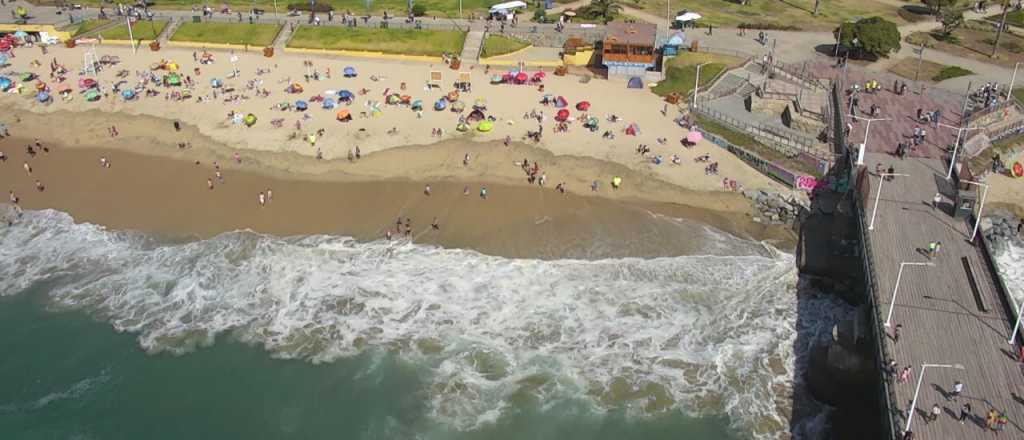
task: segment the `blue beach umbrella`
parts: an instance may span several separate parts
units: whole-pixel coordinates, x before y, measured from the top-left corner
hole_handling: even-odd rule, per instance
[[[354,99],[354,97],[353,93],[348,90],[342,90],[338,92],[338,96],[340,100],[345,101],[350,101]]]
[[[308,108],[308,104],[307,102],[302,100],[299,100],[295,102],[295,108],[300,111],[304,111]]]
[[[131,89],[126,89],[121,91],[121,95],[124,100],[129,100],[133,99],[136,95],[135,91]]]
[[[439,111],[444,110],[447,106],[447,102],[446,100],[442,98],[435,102],[434,107],[434,109]]]
[[[322,106],[325,109],[332,109],[336,106],[336,102],[332,99],[328,98],[323,101]]]
[[[13,85],[12,81],[9,78],[5,77],[0,77],[0,90],[6,91],[7,90]]]
[[[49,93],[45,92],[39,92],[36,97],[39,102],[41,103],[45,103],[49,101],[50,97]]]
[[[215,78],[213,80],[212,78],[210,83],[212,88],[220,88],[223,84],[222,80]]]
[[[358,76],[354,67],[349,66],[344,68],[343,72],[344,76],[348,78],[354,77]]]

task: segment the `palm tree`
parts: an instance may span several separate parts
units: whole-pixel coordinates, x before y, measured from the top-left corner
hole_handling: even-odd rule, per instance
[[[592,0],[588,8],[591,15],[602,19],[602,21],[606,24],[611,21],[618,13],[622,11],[622,5],[616,0]]]

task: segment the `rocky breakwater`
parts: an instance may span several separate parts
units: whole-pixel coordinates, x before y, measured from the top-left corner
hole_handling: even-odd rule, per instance
[[[765,190],[744,190],[743,195],[752,201],[757,212],[753,219],[756,222],[772,224],[790,224],[799,218],[801,214],[810,211],[810,199],[805,192],[796,190],[784,192]]]
[[[980,228],[984,237],[993,253],[997,254],[1006,250],[1006,247],[1012,244],[1019,247],[1024,247],[1024,221],[1005,209],[998,209],[990,212],[990,214],[982,218]]]

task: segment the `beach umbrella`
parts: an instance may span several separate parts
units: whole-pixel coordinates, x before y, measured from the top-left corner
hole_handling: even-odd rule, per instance
[[[464,132],[468,131],[469,128],[467,124],[461,122],[457,124],[456,129],[456,130],[460,132]]]
[[[616,189],[620,187],[622,183],[622,178],[618,176],[614,176],[612,180],[612,184],[613,188],[617,188]]]
[[[479,121],[485,119],[485,115],[482,111],[478,109],[474,109],[466,118],[467,121],[472,122]]]
[[[352,119],[350,111],[346,109],[341,109],[343,110],[338,111],[336,115],[338,121],[344,122],[351,121]]]
[[[338,96],[340,100],[345,101],[350,101],[354,99],[354,97],[353,93],[348,90],[342,90],[338,92]]]
[[[172,72],[176,72],[179,68],[178,64],[174,62],[170,62],[165,65],[166,69]]]
[[[13,84],[13,83],[9,78],[5,77],[0,77],[0,90],[5,91],[11,88]]]
[[[349,66],[344,68],[343,73],[344,77],[349,78],[356,77],[357,73],[354,67]]]
[[[417,99],[417,100],[412,101],[411,105],[411,109],[415,111],[422,110],[423,105],[422,104],[422,100]]]
[[[15,10],[16,15],[21,18],[26,18],[28,15],[28,11],[25,7],[21,6],[18,6]],[[18,32],[22,34],[23,35],[18,38],[22,38],[27,35],[24,31],[20,31],[16,32],[16,37]]]
[[[685,22],[693,21],[703,18],[700,14],[693,12],[687,12],[676,17],[675,16],[676,21]]]
[[[94,89],[90,89],[85,95],[86,100],[92,102],[90,101],[95,101],[99,100],[101,96],[99,92],[98,91]]]
[[[558,111],[555,119],[560,122],[564,122],[565,121],[569,118],[570,114],[568,110],[563,108]]]
[[[591,105],[588,101],[582,101],[576,104],[576,109],[579,111],[588,111]]]
[[[4,54],[0,54],[0,66],[4,66],[7,65],[8,61],[8,57],[5,55]]]
[[[336,102],[332,99],[331,98],[327,98],[322,102],[322,107],[325,109],[332,109],[336,106]]]
[[[215,78],[210,81],[211,87],[216,88],[220,88],[223,84],[222,80]]]
[[[478,98],[474,101],[473,108],[482,110],[487,108],[487,103],[486,99],[482,98]]]
[[[254,114],[250,113],[244,117],[243,121],[247,127],[251,127],[252,126],[256,123],[257,119],[257,118]]]
[[[451,104],[451,110],[454,112],[461,112],[465,109],[465,104],[461,101],[456,101]]]
[[[446,100],[442,98],[435,102],[434,107],[435,110],[439,111],[444,110],[447,106],[447,102]]]
[[[22,73],[20,77],[22,81],[29,81],[33,80],[35,77],[34,73],[28,72],[24,72],[26,73]]]
[[[588,127],[597,127],[599,123],[599,122],[597,118],[592,116],[586,121],[585,125]]]
[[[36,99],[41,103],[45,103],[50,101],[50,94],[46,92],[42,91],[41,91],[36,95]]]
[[[703,138],[703,134],[699,131],[692,131],[687,134],[687,138],[686,138],[689,143],[695,143],[700,142]]]
[[[557,108],[563,108],[567,106],[568,105],[568,101],[563,96],[559,96],[555,99],[554,106]]]
[[[446,99],[451,102],[457,101],[459,98],[459,92],[456,90],[452,90],[446,95]]]
[[[94,79],[90,78],[84,78],[79,80],[78,84],[80,89],[81,88],[86,89],[96,87],[97,83]]]
[[[503,76],[501,75],[493,75],[491,78],[491,83],[494,84],[499,84],[503,82]]]
[[[8,51],[12,48],[12,44],[13,45],[11,41],[6,39],[0,39],[0,52],[4,52]]]
[[[539,72],[534,73],[533,78],[534,80],[538,80],[538,81],[543,79],[546,77],[546,73],[542,71],[537,71]]]
[[[28,35],[25,31],[19,30],[14,33],[15,38],[20,39],[25,39]]]
[[[295,103],[295,108],[299,111],[305,111],[308,107],[308,103],[305,101],[301,100],[297,100]]]
[[[515,76],[515,81],[516,81],[521,83],[526,81],[529,77],[527,73],[525,72],[518,72]]]
[[[46,84],[40,81],[36,83],[35,87],[37,91],[45,91],[47,87]]]
[[[489,120],[484,120],[479,123],[477,127],[477,130],[481,132],[490,132],[493,128],[493,122]]]
[[[398,103],[402,100],[399,94],[392,94],[388,96],[386,100],[388,104],[392,104],[393,105]]]
[[[177,86],[181,84],[181,76],[175,73],[172,73],[166,76],[166,83],[169,85],[173,86]]]
[[[400,100],[401,98],[401,104],[405,105],[409,105],[411,103],[412,97],[409,95],[401,95]]]
[[[136,95],[136,93],[131,89],[126,89],[121,91],[121,96],[122,96],[124,100],[129,100],[133,99]]]
[[[289,87],[287,91],[290,93],[299,93],[303,92],[303,88],[300,84],[296,83],[292,83]]]

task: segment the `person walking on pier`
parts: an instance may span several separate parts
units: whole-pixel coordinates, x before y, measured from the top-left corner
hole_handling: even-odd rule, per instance
[[[941,247],[941,243],[942,242],[938,241],[928,243],[927,252],[927,258],[931,259],[935,258],[939,252]]]
[[[895,343],[898,343],[901,334],[902,326],[901,324],[897,324],[894,329],[893,335],[893,339]]]
[[[931,409],[930,414],[928,418],[929,423],[937,421],[938,417],[941,415],[942,411],[939,405],[933,403],[933,407]]]
[[[942,198],[941,193],[936,193],[932,201],[932,206],[933,210],[936,210],[941,202]]]
[[[965,402],[962,406],[960,412],[959,417],[959,421],[962,426],[965,422],[965,421],[971,414],[972,408],[970,404]]]
[[[964,384],[960,381],[956,381],[953,385],[952,391],[948,396],[947,400],[955,400],[960,397],[964,388]]]

